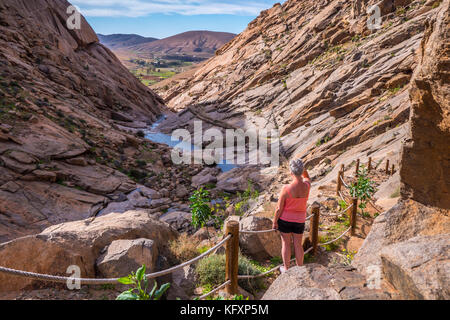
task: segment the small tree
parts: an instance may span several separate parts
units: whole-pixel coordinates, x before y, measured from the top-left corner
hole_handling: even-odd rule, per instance
[[[154,286],[150,293],[147,292],[149,283],[147,277],[145,276],[146,266],[144,265],[138,269],[136,273],[133,272],[129,275],[127,277],[121,278],[117,281],[123,284],[132,286],[132,288],[120,294],[115,300],[159,300],[163,295],[170,287],[170,283],[165,283],[159,290],[156,281],[154,282]]]
[[[190,198],[190,207],[192,211],[192,225],[196,228],[201,228],[206,226],[208,232],[207,224],[212,217],[212,210],[209,205],[210,199],[210,192],[201,188],[194,192]],[[209,238],[209,232],[208,235]]]
[[[372,199],[373,195],[375,192],[374,182],[368,177],[368,173],[365,167],[363,165],[358,172],[358,178],[357,182],[352,184],[350,188],[350,193],[352,197],[357,197],[360,201],[359,207],[361,210],[364,216],[364,211],[367,206],[367,202]]]

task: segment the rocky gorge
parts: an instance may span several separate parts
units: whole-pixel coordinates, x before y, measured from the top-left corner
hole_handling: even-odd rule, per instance
[[[449,1],[381,0],[355,0],[287,1],[263,12],[239,35],[219,50],[190,77],[169,79],[153,91],[141,84],[99,40],[83,17],[81,30],[67,30],[66,25],[68,1],[36,0],[4,0],[0,5],[0,266],[64,276],[69,265],[80,265],[83,277],[121,277],[145,263],[152,272],[162,270],[174,264],[168,245],[187,232],[192,242],[201,247],[224,237],[221,231],[197,230],[192,227],[188,197],[199,187],[209,188],[213,198],[220,201],[223,218],[239,221],[243,230],[270,230],[273,211],[281,187],[290,181],[286,161],[298,155],[304,159],[313,180],[310,203],[319,202],[323,213],[339,208],[338,198],[334,194],[337,174],[343,164],[348,179],[354,179],[355,160],[372,158],[376,170],[371,177],[376,181],[378,190],[371,216],[363,220],[359,234],[347,239],[344,248],[358,252],[351,263],[335,265],[338,253],[322,250],[314,263],[271,279],[267,291],[259,294],[261,299],[448,299],[450,227],[449,220],[449,52],[448,43]],[[163,116],[159,129],[164,135],[182,127],[193,133],[195,120],[203,120],[204,128],[278,129],[281,136],[281,167],[237,166],[226,172],[215,166],[173,164],[169,146],[148,139],[148,128]],[[279,256],[280,242],[277,234],[244,236],[239,243],[243,253],[260,262]],[[193,270],[188,268],[159,281],[171,281],[173,286],[168,298],[191,298],[195,285]],[[0,274],[0,293],[25,294],[49,288],[43,283]],[[382,22],[380,28],[370,29],[367,23],[372,5],[379,5]],[[366,285],[374,267],[380,269],[382,287],[370,291]],[[388,159],[398,170],[393,176],[386,176],[380,168]],[[321,235],[325,236],[335,221],[327,218],[321,226]],[[253,192],[252,199],[241,200],[246,190]]]

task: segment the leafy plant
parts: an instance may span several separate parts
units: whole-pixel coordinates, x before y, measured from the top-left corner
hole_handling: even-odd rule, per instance
[[[144,138],[145,136],[145,132],[141,130],[137,131],[136,135],[140,138]]]
[[[355,251],[348,251],[345,249],[343,249],[342,252],[343,252],[343,256],[342,263],[346,266],[350,266],[357,252]]]
[[[360,201],[359,207],[364,215],[365,208],[367,207],[367,202],[372,199],[373,195],[375,192],[374,182],[368,177],[368,173],[366,168],[363,165],[358,172],[358,178],[357,182],[352,184],[350,188],[350,193],[352,197],[357,197]]]
[[[242,193],[238,192],[237,195],[238,201],[235,205],[234,210],[235,208],[235,214],[238,215],[243,215],[248,208],[248,204],[251,199],[257,199],[260,195],[258,190],[255,189],[252,182],[248,180],[248,186],[246,190]]]
[[[341,210],[342,211],[348,208],[348,204],[345,202],[347,201],[341,200],[340,199],[338,203]]]
[[[201,188],[194,192],[190,198],[190,207],[192,210],[192,225],[196,228],[203,228],[212,217],[212,210],[209,205],[210,199],[210,192]]]
[[[153,289],[149,292],[147,292],[149,283],[147,277],[145,276],[146,266],[144,265],[138,269],[136,273],[132,272],[131,274],[126,277],[120,278],[118,282],[126,285],[130,285],[132,287],[130,289],[120,294],[115,300],[159,300],[163,295],[170,287],[170,283],[163,284],[159,290],[155,280]]]
[[[324,144],[329,142],[331,139],[328,135],[323,138],[319,139],[316,143],[316,147],[319,147]]]
[[[315,256],[310,253],[308,253],[304,255],[304,263],[314,263],[316,258]]]

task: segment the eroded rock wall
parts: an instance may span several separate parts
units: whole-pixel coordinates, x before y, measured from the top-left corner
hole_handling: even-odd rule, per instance
[[[378,217],[369,235],[352,263],[363,273],[368,274],[377,266],[382,269],[384,278],[394,286],[407,299],[449,299],[450,259],[450,223],[449,196],[450,176],[449,157],[450,153],[449,134],[450,117],[449,112],[449,56],[449,27],[450,1],[446,0],[441,3],[439,13],[428,22],[424,37],[418,52],[418,67],[413,76],[410,92],[411,107],[411,129],[408,139],[403,148],[401,167],[402,201],[393,208]]]
[[[423,204],[450,210],[450,34],[449,30],[450,18],[450,12],[448,8],[448,1],[444,1],[442,10],[436,18],[428,22],[428,28],[420,48],[419,66],[413,78],[410,94],[412,108],[410,121],[411,125],[411,132],[409,141],[404,145],[402,160],[401,178],[403,185],[403,197],[415,200]]]

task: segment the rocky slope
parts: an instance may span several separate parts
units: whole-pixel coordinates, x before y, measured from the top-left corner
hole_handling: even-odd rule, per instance
[[[434,1],[403,1],[385,0],[380,2],[382,17],[382,29],[370,31],[367,27],[367,7],[376,1],[324,1],[288,1],[263,12],[248,28],[220,50],[217,55],[202,66],[192,78],[174,82],[157,90],[173,110],[182,110],[189,105],[214,119],[223,120],[233,126],[247,129],[254,128],[279,128],[282,135],[282,143],[287,156],[299,155],[305,159],[316,179],[313,194],[320,195],[316,187],[330,182],[334,179],[342,163],[349,169],[358,157],[365,163],[368,157],[372,157],[377,165],[388,159],[398,167],[401,145],[408,133],[410,104],[408,91],[411,77],[417,66],[417,52],[424,34],[426,22],[438,13],[438,8]],[[183,124],[196,117],[191,113],[183,114]]]
[[[44,228],[56,223],[82,219],[95,215],[110,203],[122,203],[121,212],[141,206],[154,211],[159,207],[167,205],[176,194],[168,191],[184,183],[190,185],[189,176],[181,166],[172,170],[168,149],[142,140],[135,133],[154,122],[164,109],[162,100],[142,84],[124,68],[111,51],[99,43],[95,33],[83,18],[80,30],[69,30],[66,26],[68,1],[50,0],[16,1],[6,0],[0,2],[0,242],[24,235],[40,232]],[[143,188],[127,197],[143,183],[156,188],[161,183],[167,189],[160,192]]]

